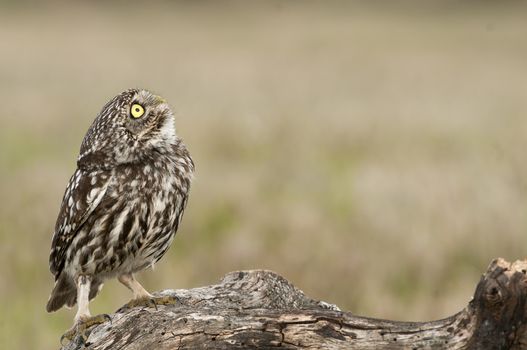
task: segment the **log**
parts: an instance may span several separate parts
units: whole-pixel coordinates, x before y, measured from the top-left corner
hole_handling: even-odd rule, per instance
[[[526,286],[527,261],[508,262],[500,258],[492,262],[478,284],[473,298],[463,310],[445,319],[428,322],[401,322],[361,317],[342,311],[335,305],[311,299],[285,279],[274,272],[261,270],[231,272],[225,276],[219,284],[187,290],[165,290],[155,294],[176,296],[179,301],[173,305],[122,309],[110,315],[111,321],[94,327],[88,331],[86,342],[79,334],[62,350],[85,349],[194,349],[198,348],[219,349],[273,348],[290,349],[514,349],[527,349]]]

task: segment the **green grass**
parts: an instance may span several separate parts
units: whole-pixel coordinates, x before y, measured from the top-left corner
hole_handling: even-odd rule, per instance
[[[362,315],[405,320],[427,320],[449,316],[466,305],[480,276],[492,259],[501,256],[511,260],[524,257],[527,238],[527,167],[524,153],[527,133],[526,42],[525,9],[510,4],[499,7],[483,2],[469,6],[451,2],[371,4],[364,2],[279,2],[256,3],[252,6],[232,1],[223,6],[211,3],[104,4],[98,3],[27,8],[11,3],[0,14],[0,92],[2,96],[0,139],[0,293],[1,301],[0,348],[56,349],[61,333],[71,325],[74,310],[48,314],[43,309],[53,282],[47,263],[52,230],[66,182],[73,171],[80,140],[104,102],[121,90],[135,86],[150,88],[165,97],[177,110],[177,129],[195,157],[197,173],[187,211],[173,247],[155,269],[139,275],[147,289],[188,288],[214,283],[225,273],[238,269],[267,268],[285,276],[310,295]],[[111,312],[129,300],[129,292],[112,280],[92,304],[92,312]]]

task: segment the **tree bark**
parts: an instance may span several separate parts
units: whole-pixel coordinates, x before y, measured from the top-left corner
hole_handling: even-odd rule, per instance
[[[270,271],[258,270],[234,272],[227,274],[219,284],[187,290],[166,290],[155,294],[175,296],[179,301],[173,305],[119,310],[111,315],[111,321],[94,327],[90,330],[86,342],[79,335],[62,350],[85,349],[193,349],[198,348],[221,349],[272,348],[295,349],[519,349],[527,349],[526,284],[527,261],[507,262],[501,258],[493,261],[477,286],[474,296],[465,309],[445,319],[428,322],[401,322],[360,317],[341,310],[335,305],[311,299],[281,276]]]

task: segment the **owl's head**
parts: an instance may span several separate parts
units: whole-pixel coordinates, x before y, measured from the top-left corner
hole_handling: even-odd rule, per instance
[[[156,154],[170,152],[178,139],[175,130],[173,113],[164,99],[146,90],[140,89],[129,89],[116,96],[105,105],[89,129],[83,140],[78,160],[78,164],[92,167],[111,168],[120,164],[141,162]]]

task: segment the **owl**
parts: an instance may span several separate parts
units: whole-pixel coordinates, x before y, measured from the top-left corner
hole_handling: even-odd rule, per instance
[[[176,134],[173,112],[164,99],[146,90],[138,89],[128,89],[110,100],[102,109],[84,137],[77,160],[77,167],[66,188],[53,234],[49,264],[55,283],[46,307],[48,312],[56,311],[62,307],[78,305],[73,327],[63,337],[70,339],[78,332],[94,324],[103,322],[105,317],[91,317],[89,310],[89,301],[97,295],[105,280],[115,277],[134,293],[130,305],[163,303],[167,301],[152,296],[134,277],[134,273],[152,266],[165,254],[172,242],[179,226],[187,203],[194,167],[193,161],[184,143]]]

